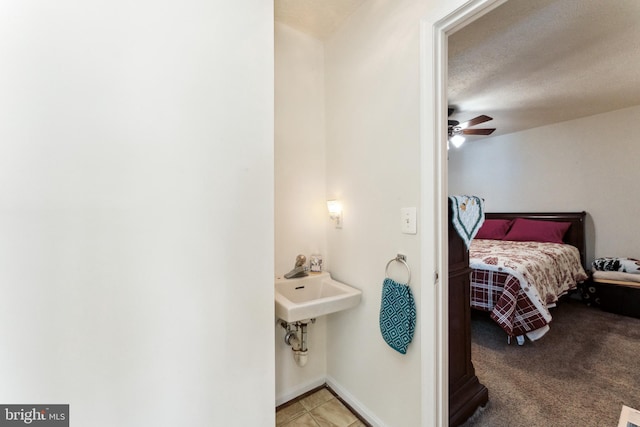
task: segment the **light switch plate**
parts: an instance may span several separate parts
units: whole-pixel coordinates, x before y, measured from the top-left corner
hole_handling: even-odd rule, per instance
[[[401,229],[402,233],[407,234],[417,234],[417,211],[416,207],[409,207],[405,208],[401,208]]]

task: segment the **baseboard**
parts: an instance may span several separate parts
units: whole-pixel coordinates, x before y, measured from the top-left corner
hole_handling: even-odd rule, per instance
[[[316,379],[299,386],[294,389],[289,390],[276,397],[275,407],[277,407],[307,392],[323,385],[327,382],[324,376]]]
[[[373,427],[389,427],[381,421],[378,417],[374,415],[372,411],[350,393],[335,380],[331,376],[326,376],[326,384],[343,400],[350,406]]]

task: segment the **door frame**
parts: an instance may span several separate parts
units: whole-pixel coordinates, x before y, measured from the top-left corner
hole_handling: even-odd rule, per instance
[[[422,206],[420,219],[424,230],[421,246],[422,296],[422,357],[421,372],[422,396],[422,412],[421,417],[423,426],[449,426],[448,395],[448,327],[449,323],[448,302],[448,205],[448,172],[446,140],[447,136],[448,36],[457,31],[509,0],[469,0],[454,9],[448,8],[434,10],[420,22],[420,105],[421,193]]]

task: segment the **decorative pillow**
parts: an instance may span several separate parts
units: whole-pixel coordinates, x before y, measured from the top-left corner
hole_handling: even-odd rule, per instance
[[[612,257],[605,257],[603,258],[598,258],[594,260],[592,266],[594,270],[601,271],[614,271],[635,274],[640,274],[640,260],[626,257],[622,258]]]
[[[516,218],[512,226],[503,240],[518,241],[528,241],[558,243],[563,243],[563,238],[571,223],[567,222],[561,222],[538,220],[533,220],[521,218]]]
[[[513,221],[504,219],[486,219],[475,237],[477,239],[481,239],[502,240],[505,236],[510,228]]]

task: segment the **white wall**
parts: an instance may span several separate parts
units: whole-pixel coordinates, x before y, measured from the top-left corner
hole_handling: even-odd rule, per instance
[[[419,20],[425,14],[423,1],[373,1],[364,3],[326,44],[325,52],[327,107],[327,191],[342,200],[344,205],[344,224],[342,229],[328,229],[328,249],[331,259],[331,271],[335,278],[363,290],[363,302],[356,308],[331,316],[327,331],[329,378],[363,407],[368,408],[381,426],[421,426],[421,371],[420,330],[425,308],[421,303],[420,239],[424,231],[418,223],[419,235],[402,234],[400,230],[400,208],[420,206],[419,81]],[[412,269],[412,289],[418,305],[418,327],[407,354],[403,356],[388,346],[381,337],[379,327],[380,298],[386,263],[399,252],[406,254]],[[399,280],[407,278],[400,271],[395,277]]]
[[[297,254],[303,254],[308,258],[313,253],[326,254],[326,244],[325,225],[327,220],[325,124],[324,47],[321,41],[279,23],[275,25],[275,225],[276,236],[275,265],[276,275],[284,274],[293,268]]]
[[[640,106],[625,109],[512,134],[479,140],[466,144],[460,149],[451,149],[449,153],[449,187],[451,194],[477,194],[485,198],[487,211],[586,211],[588,215],[587,228],[588,236],[588,263],[595,257],[610,256],[640,257],[637,241],[640,230],[636,216],[640,209],[640,199],[636,194],[640,176],[640,170],[637,163],[640,158],[640,146],[636,138],[640,131]]]
[[[0,403],[70,403],[72,426],[167,426],[188,425],[273,426],[274,379],[273,308],[273,4],[259,0],[222,1],[80,1],[6,0],[0,7],[0,289]]]
[[[429,86],[434,63],[432,25],[463,4],[463,0],[374,0],[363,4],[324,45],[326,122],[326,196],[340,199],[345,207],[344,229],[327,228],[327,249],[328,267],[335,278],[364,290],[361,306],[327,318],[327,375],[331,384],[377,426],[428,426],[446,424],[446,396],[438,396],[436,382],[439,375],[446,384],[446,372],[438,373],[436,319],[441,308],[437,305],[436,286],[426,277],[434,277],[435,250],[437,246],[433,198],[436,191],[435,179],[434,140],[429,131],[420,134],[421,116],[424,124],[430,128],[435,106],[433,93],[427,92],[420,108],[420,75],[426,76],[422,82]],[[418,330],[406,356],[401,355],[386,345],[380,335],[378,323],[381,288],[386,262],[399,252],[406,253],[412,268],[412,284],[418,307]],[[430,223],[418,225],[418,235],[400,234],[400,207],[418,206]],[[284,271],[289,268],[291,253],[276,263],[276,269]],[[420,34],[421,19],[425,22],[425,33]],[[444,408],[444,414],[439,413],[438,399]],[[314,209],[308,208],[303,214],[309,215]],[[421,272],[420,265],[431,267]],[[279,42],[283,34],[276,33]]]
[[[275,268],[277,276],[292,270],[297,254],[303,254],[308,258],[313,253],[320,253],[328,266],[325,228],[327,220],[326,196],[324,108],[324,47],[322,42],[287,26],[276,23],[275,28]],[[294,361],[290,347],[283,340],[285,330],[278,326],[275,331],[276,359],[276,403],[281,404],[309,389],[324,383],[326,375],[326,319],[322,317],[308,327],[309,360],[306,366],[300,368]]]

